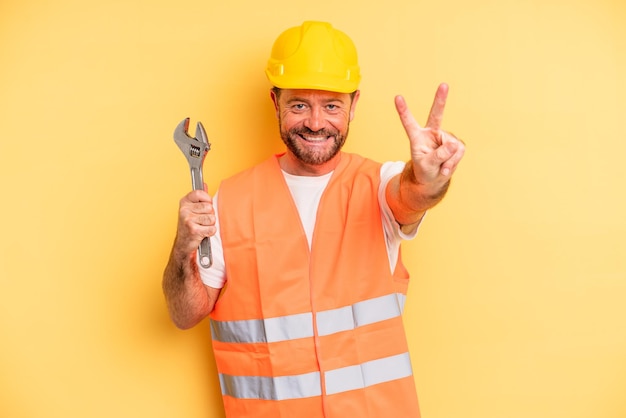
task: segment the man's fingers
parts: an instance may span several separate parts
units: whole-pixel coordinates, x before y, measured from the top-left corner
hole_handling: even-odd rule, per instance
[[[206,191],[202,190],[193,190],[183,197],[180,201],[180,206],[189,205],[200,203],[212,204],[212,198]]]
[[[441,167],[440,171],[443,176],[450,176],[454,172],[458,164],[461,160],[465,151],[465,145],[459,140],[446,142],[437,149],[437,156],[440,161]]]
[[[420,126],[411,113],[404,98],[400,95],[395,97],[395,106],[404,128],[411,142],[413,163],[417,166],[421,167],[421,171],[428,177],[443,175],[445,177],[451,176],[464,154],[465,144],[452,134],[441,130],[443,115],[447,99],[449,88],[447,84],[443,83],[438,86],[425,129]]]
[[[208,194],[206,190],[192,190],[188,195],[192,201],[203,201],[210,202],[212,199],[210,195]]]
[[[181,199],[179,211],[179,215],[182,222],[190,228],[194,225],[213,225],[215,222],[214,208],[212,202],[212,198],[205,191],[199,190],[194,190]]]
[[[458,148],[458,145],[454,143],[449,142],[445,143],[436,149],[435,153],[436,157],[436,161],[440,164],[444,163],[446,161],[452,157],[456,152]]]
[[[395,105],[402,124],[406,132],[411,138],[411,134],[414,129],[421,128],[417,122],[410,111],[403,96],[399,95],[395,97]]]
[[[426,127],[436,130],[440,129],[441,126],[449,88],[447,84],[441,83],[438,88],[427,120]]]
[[[428,161],[428,165],[432,168],[428,169],[436,173],[446,176],[451,173],[452,165],[452,161],[454,156],[458,149],[457,145],[453,143],[444,143],[432,152],[429,158],[424,162]]]

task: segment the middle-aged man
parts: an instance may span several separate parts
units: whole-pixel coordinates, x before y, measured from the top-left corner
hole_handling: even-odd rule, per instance
[[[425,128],[416,123],[401,95],[394,102],[410,142],[410,161],[381,163],[341,151],[358,103],[360,74],[356,49],[349,36],[326,23],[310,21],[284,31],[274,43],[266,71],[285,151],[222,182],[213,200],[205,191],[192,191],[181,199],[176,239],[163,277],[163,288],[172,320],[180,329],[189,329],[210,315],[213,344],[227,418],[419,417],[418,403],[401,314],[409,278],[400,256],[400,242],[414,237],[425,213],[442,199],[464,151],[464,143],[440,128],[449,87],[439,85]],[[195,252],[204,237],[211,237],[214,263],[208,270],[199,266]],[[382,144],[390,139],[375,139]]]

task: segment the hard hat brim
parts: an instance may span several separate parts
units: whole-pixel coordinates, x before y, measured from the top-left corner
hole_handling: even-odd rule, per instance
[[[359,79],[339,80],[335,77],[331,75],[321,74],[312,74],[302,77],[301,75],[297,77],[285,75],[275,76],[267,69],[266,75],[270,83],[274,86],[283,89],[305,89],[320,90],[344,93],[351,93],[358,90],[359,83]]]

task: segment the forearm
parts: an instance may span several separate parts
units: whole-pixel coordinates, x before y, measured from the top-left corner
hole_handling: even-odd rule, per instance
[[[210,300],[206,287],[201,280],[199,274],[197,265],[195,261],[195,253],[186,255],[177,253],[175,245],[171,253],[170,258],[164,272],[162,285],[170,316],[175,325],[181,329],[188,329],[194,326],[207,316],[209,315],[213,308],[214,302]]]
[[[386,198],[397,222],[401,225],[411,225],[417,223],[423,216],[427,210],[433,207],[441,201],[447,192],[450,182],[449,178],[442,182],[433,182],[429,184],[422,184],[417,181],[413,169],[413,163],[410,161],[405,164],[403,171],[390,180],[386,190]]]

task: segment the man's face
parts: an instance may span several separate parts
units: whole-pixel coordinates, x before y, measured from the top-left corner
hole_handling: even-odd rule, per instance
[[[345,142],[349,129],[349,124],[354,116],[354,111],[359,95],[358,90],[352,99],[350,94],[316,90],[303,90],[283,89],[278,98],[272,91],[272,98],[274,102],[282,139],[288,149],[301,163],[318,166],[333,160]]]

